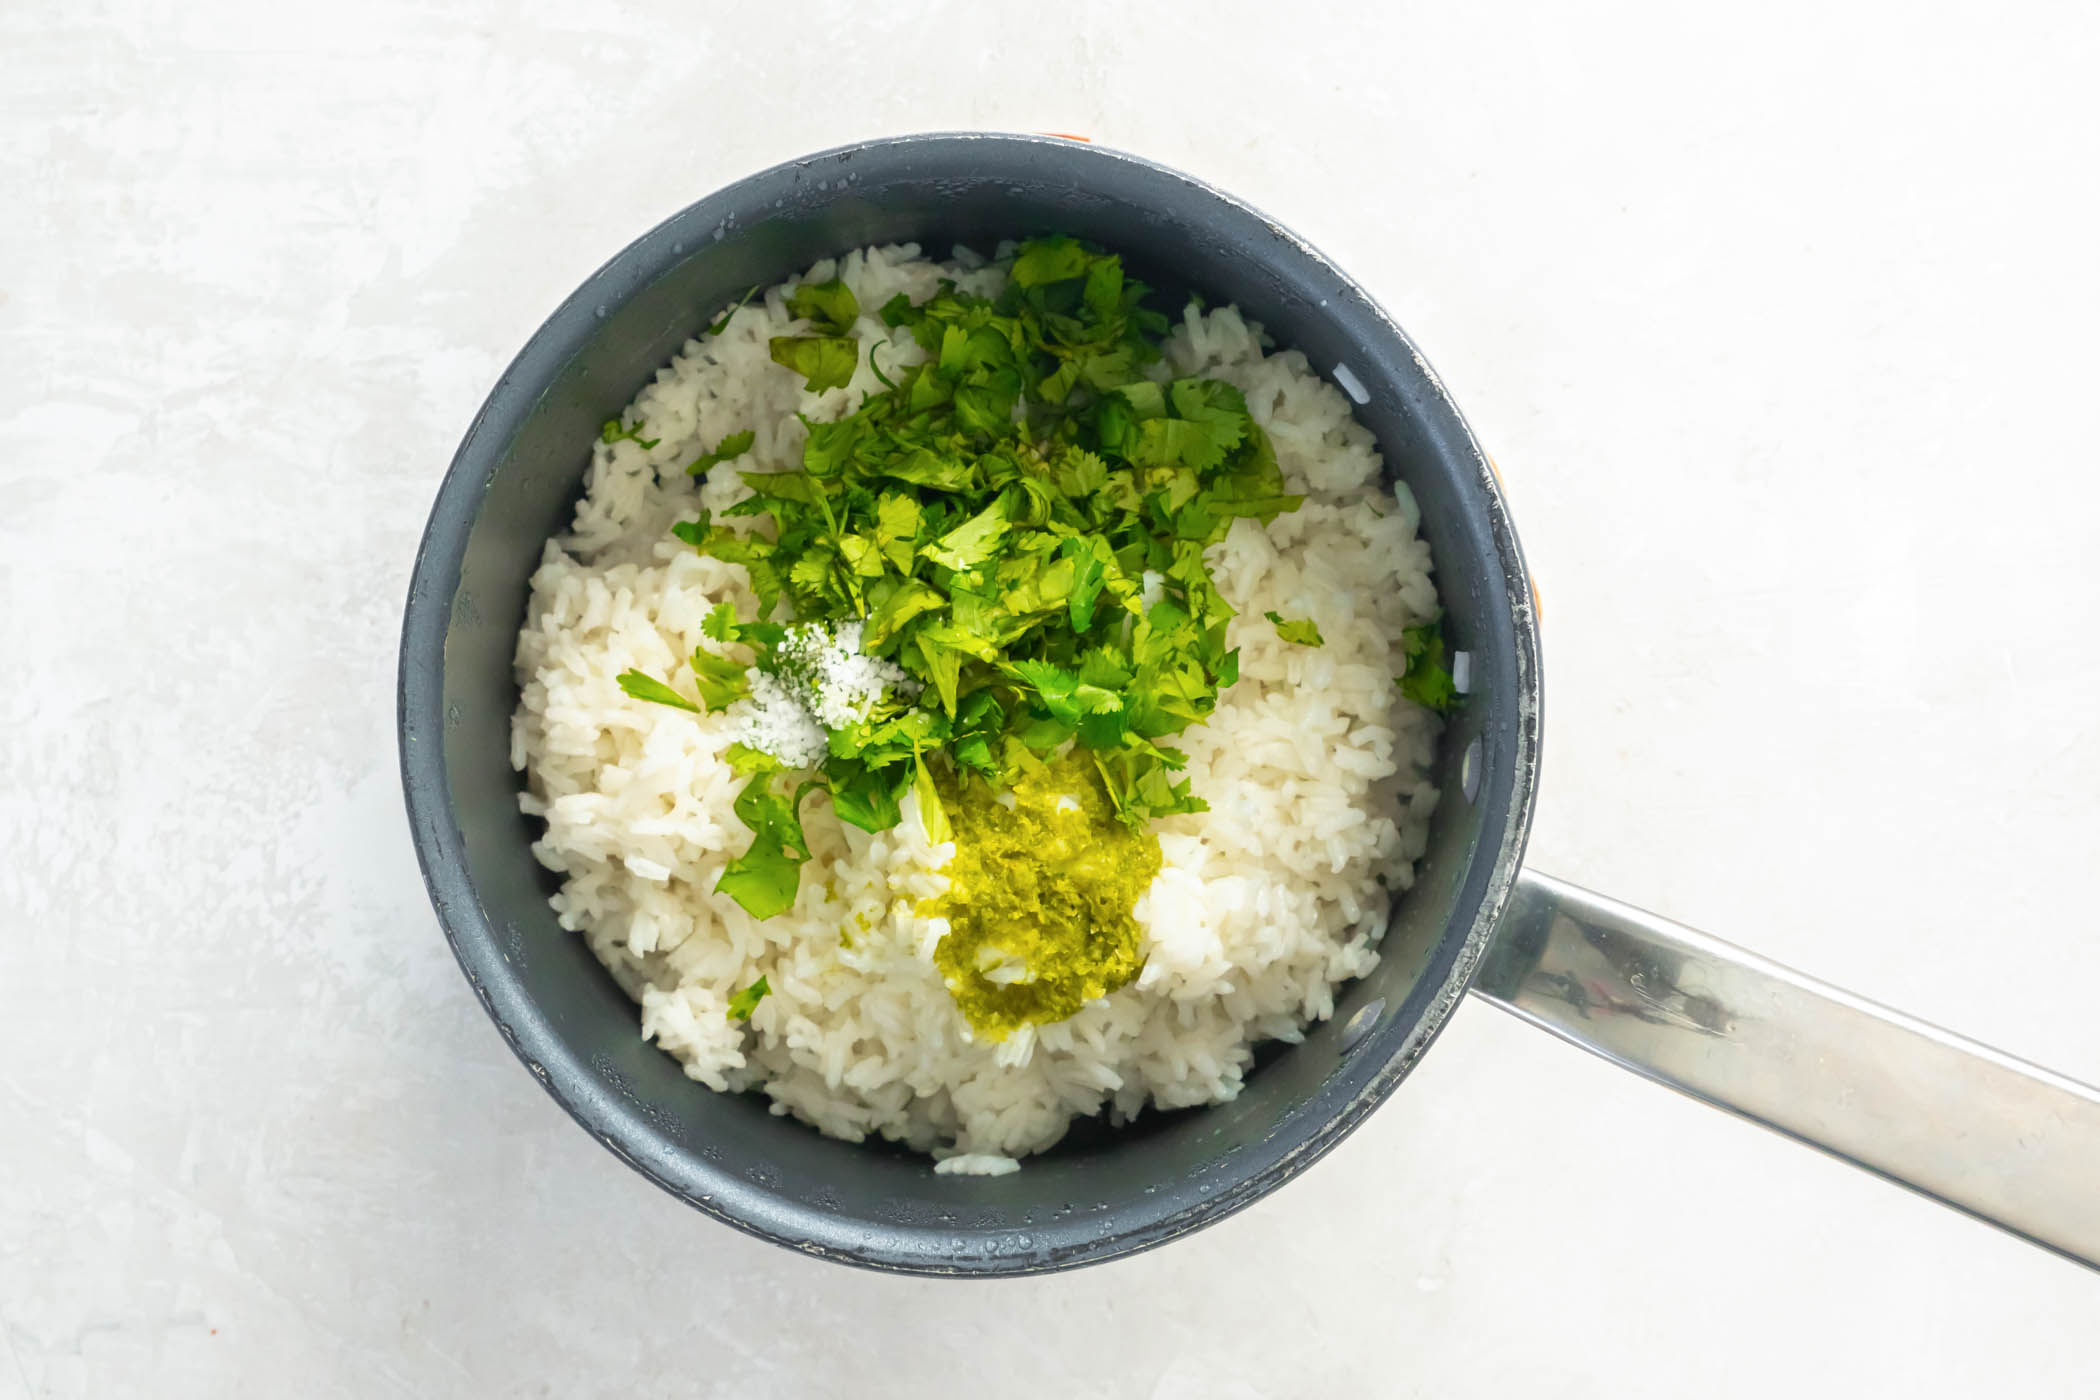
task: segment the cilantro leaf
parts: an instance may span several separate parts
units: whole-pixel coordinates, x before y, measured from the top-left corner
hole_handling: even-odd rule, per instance
[[[1114,258],[1094,259],[1086,271],[1086,279],[1082,299],[1087,309],[1099,322],[1111,322],[1121,308],[1125,282],[1120,261]]]
[[[630,427],[623,427],[619,418],[613,418],[605,421],[601,427],[600,440],[605,443],[612,444],[622,441],[633,441],[644,450],[652,450],[658,445],[659,439],[644,439],[640,435],[645,425],[639,422]]]
[[[801,554],[790,569],[789,580],[791,586],[805,594],[818,595],[825,593],[832,578],[832,572],[837,556],[826,550],[818,549]]]
[[[873,610],[863,628],[863,647],[872,652],[885,644],[915,618],[931,610],[945,606],[948,600],[939,590],[927,583],[913,579],[893,592]]]
[[[1396,680],[1400,693],[1407,699],[1439,714],[1449,714],[1464,698],[1456,691],[1453,677],[1446,664],[1446,647],[1438,619],[1425,624],[1404,629],[1402,635],[1405,670]]]
[[[696,540],[692,537],[699,530],[684,530],[674,527],[674,533],[721,562],[742,565],[746,568],[752,589],[757,596],[759,615],[770,614],[785,588],[782,573],[775,563],[776,543],[757,536],[738,536],[724,531],[709,531]]]
[[[962,653],[949,638],[930,629],[921,629],[913,639],[912,654],[914,672],[931,683],[945,713],[953,718],[959,696]]]
[[[798,892],[800,869],[809,854],[796,808],[809,783],[790,796],[774,792],[775,773],[761,772],[749,780],[732,805],[736,815],[754,834],[747,851],[723,869],[713,888],[729,896],[756,918],[768,919],[792,907]]]
[[[1036,702],[1054,720],[1064,726],[1077,728],[1084,714],[1095,708],[1079,695],[1081,681],[1073,673],[1050,662],[1039,660],[1023,660],[1009,664],[1007,669],[1013,677],[1033,690]],[[1088,687],[1092,692],[1107,693],[1099,687]]]
[[[922,547],[921,554],[948,568],[959,571],[969,570],[989,559],[1007,532],[1010,512],[1006,499],[1002,494],[982,510],[935,541]]]
[[[1173,750],[1124,748],[1110,753],[1095,753],[1096,764],[1111,800],[1120,814],[1141,814],[1145,816],[1162,816],[1207,811],[1208,803],[1192,794],[1189,779],[1176,780],[1170,775],[1183,757]]]
[[[827,282],[818,284],[803,282],[788,296],[787,306],[792,315],[809,321],[828,333],[843,335],[851,330],[859,316],[859,306],[854,293],[840,280],[835,278]]]
[[[1132,402],[1140,417],[1118,448],[1135,465],[1156,468],[1184,467],[1202,476],[1216,470],[1248,434],[1251,423],[1238,390],[1217,380],[1183,379],[1162,392],[1156,384]],[[1148,416],[1156,397],[1160,412]],[[1171,403],[1172,417],[1165,411]]]
[[[617,682],[622,690],[631,697],[696,713],[701,713],[701,707],[686,699],[669,685],[637,670],[630,669],[619,674]]]
[[[1071,237],[1056,236],[1032,241],[1023,247],[1016,256],[1010,274],[1015,286],[1025,289],[1079,277],[1086,269],[1090,258],[1083,246]]]
[[[773,337],[768,344],[773,361],[804,376],[807,390],[813,393],[836,387],[844,387],[850,382],[858,363],[858,343],[851,338],[832,336],[801,336],[797,337]]]
[[[871,431],[868,421],[859,415],[829,423],[810,423],[804,419],[808,432],[803,455],[803,468],[811,477],[837,477],[864,445]]]
[[[1324,645],[1324,640],[1316,624],[1308,619],[1298,619],[1286,620],[1273,610],[1264,615],[1274,626],[1279,637],[1284,641],[1306,646],[1317,647]]]
[[[1226,445],[1231,446],[1252,424],[1244,396],[1237,387],[1223,380],[1199,377],[1176,380],[1168,386],[1167,395],[1176,415],[1183,419],[1211,426],[1216,435],[1230,438]]]
[[[735,1021],[748,1021],[761,1000],[770,992],[767,978],[761,975],[754,983],[734,994],[728,1003],[727,1018]]]
[[[880,578],[886,570],[886,561],[875,539],[862,535],[851,535],[840,540],[840,552],[847,566],[856,578]]]
[[[877,550],[888,565],[905,574],[910,573],[924,514],[921,505],[915,497],[896,492],[884,492],[877,501],[874,539]]]
[[[880,310],[879,315],[884,324],[893,329],[905,325],[911,318],[915,309],[907,294],[899,291]]]
[[[970,487],[977,474],[969,462],[959,457],[949,456],[922,445],[914,448],[907,456],[882,464],[882,474],[894,480],[949,492],[962,492]]]
[[[696,648],[689,660],[698,692],[709,710],[718,712],[750,692],[744,665]]]
[[[1073,563],[1074,571],[1067,602],[1070,625],[1074,633],[1085,633],[1092,625],[1096,604],[1108,578],[1108,571],[1114,567],[1113,557],[1102,540],[1094,536],[1071,536],[1062,541],[1060,547],[1062,555]]]
[[[743,430],[725,436],[714,450],[705,453],[687,465],[686,470],[690,475],[699,476],[704,474],[716,465],[735,459],[751,449],[755,442],[755,431]]]
[[[1014,407],[1020,393],[1019,375],[1010,369],[988,378],[986,383],[958,385],[953,394],[954,409],[959,426],[969,431],[990,435],[998,432],[1010,423]]]
[[[937,845],[953,840],[953,830],[931,773],[923,755],[914,758],[913,790],[918,796],[921,821],[929,843]]]
[[[718,336],[726,329],[735,316],[760,290],[760,284],[754,284],[718,318],[705,327],[704,334],[711,336]]]
[[[779,624],[758,621],[741,622],[737,619],[735,606],[725,601],[716,604],[701,623],[704,636],[726,643],[746,643],[760,650],[762,660],[763,653],[778,645],[784,636],[785,628]]]
[[[869,767],[863,759],[837,758],[826,765],[834,812],[840,819],[866,830],[879,833],[895,826],[901,818],[899,803],[909,774],[899,765],[892,774]]]

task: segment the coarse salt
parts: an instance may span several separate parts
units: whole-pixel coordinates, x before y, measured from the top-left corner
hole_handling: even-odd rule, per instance
[[[832,629],[815,622],[791,626],[773,652],[773,673],[752,669],[749,674],[750,697],[740,704],[739,741],[772,755],[791,768],[812,768],[821,763],[828,749],[828,733],[860,721],[891,691],[915,694],[919,687],[896,664],[861,652],[862,624],[853,620]]]

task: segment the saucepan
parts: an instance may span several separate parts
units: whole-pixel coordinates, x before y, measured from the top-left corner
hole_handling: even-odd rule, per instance
[[[1126,154],[1051,136],[952,134],[877,140],[784,163],[700,200],[626,247],[553,313],[500,378],[444,476],[413,571],[400,658],[398,735],[413,836],[436,911],[467,978],[516,1054],[577,1122],[642,1174],[724,1223],[822,1258],[896,1271],[975,1276],[1040,1272],[1102,1261],[1167,1242],[1242,1208],[1313,1165],[1398,1087],[1469,992],[1646,1076],[1801,1140],[2087,1264],[2100,1265],[2100,1093],[1521,865],[1540,772],[1541,660],[1535,596],[1491,463],[1423,354],[1355,282],[1278,222],[1192,177]],[[1416,885],[1398,900],[1378,968],[1340,991],[1336,1013],[1297,1044],[1265,1053],[1236,1100],[1200,1109],[1145,1114],[1122,1128],[1085,1125],[1008,1177],[938,1176],[923,1156],[833,1140],[768,1111],[763,1099],[705,1091],[638,1034],[635,1008],[582,943],[556,926],[508,755],[515,643],[535,562],[576,501],[592,435],[727,301],[857,245],[913,241],[936,254],[1047,230],[1109,245],[1157,288],[1233,302],[1343,387],[1419,506],[1466,695],[1440,745],[1440,800]]]

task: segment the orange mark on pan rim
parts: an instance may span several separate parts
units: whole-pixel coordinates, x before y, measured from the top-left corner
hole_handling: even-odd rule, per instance
[[[1534,610],[1539,619],[1543,620],[1543,608],[1542,597],[1534,574],[1528,579],[1534,602]],[[1506,492],[1508,486],[1493,455],[1482,454],[1498,485]]]

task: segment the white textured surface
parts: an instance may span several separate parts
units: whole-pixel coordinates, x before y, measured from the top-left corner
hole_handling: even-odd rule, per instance
[[[2094,1276],[1612,1070],[1474,1005],[1400,1094],[1330,1160],[1265,1204],[1164,1252],[1070,1277],[975,1288],[873,1277],[811,1263],[704,1222],[579,1134],[504,1050],[445,953],[417,882],[393,776],[391,686],[397,610],[417,530],[443,463],[499,367],[556,301],[625,240],[691,198],[773,160],[865,134],[961,125],[1078,130],[1192,169],[1291,221],[1365,279],[1427,347],[1503,465],[1546,599],[1550,731],[1534,861],[2084,1077],[2100,1079],[2100,936],[2087,873],[2100,832],[2100,553],[2095,546],[2100,214],[2091,91],[2100,31],[2090,7],[1537,5],[1143,7],[1126,5],[467,5],[77,4],[0,6],[0,599],[11,658],[0,705],[0,1396],[489,1394],[899,1398],[977,1385],[1004,1358],[1000,1395],[1057,1397],[2063,1395],[2100,1391]]]

